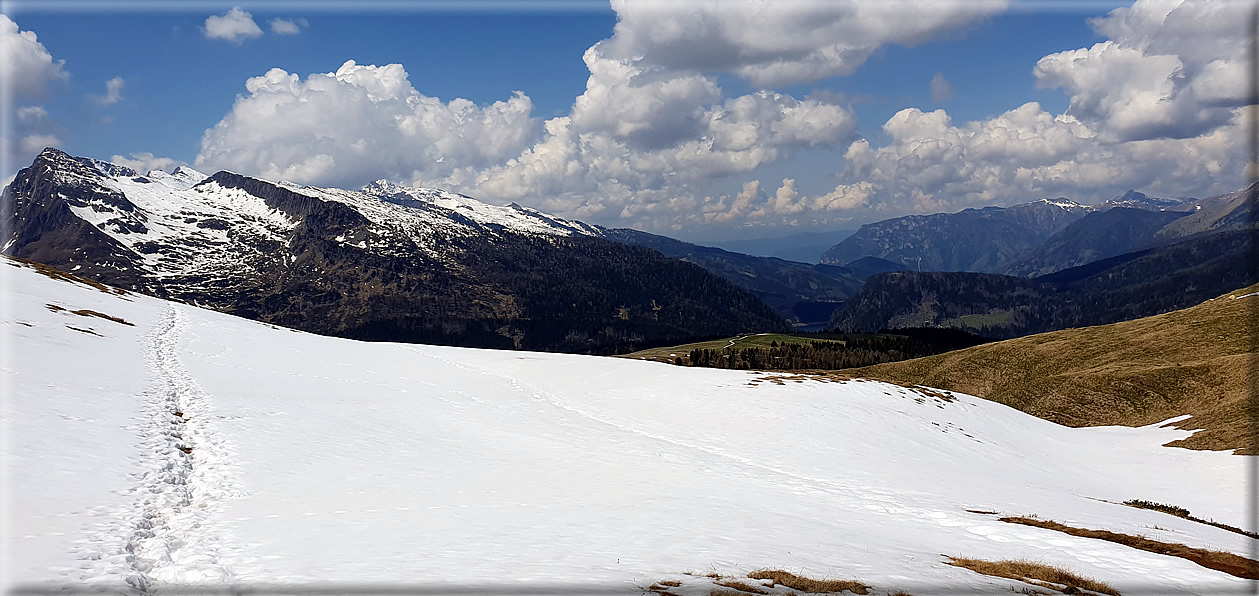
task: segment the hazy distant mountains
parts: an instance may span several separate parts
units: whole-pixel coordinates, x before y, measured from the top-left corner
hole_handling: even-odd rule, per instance
[[[916,271],[966,271],[1023,275],[1044,274],[1153,244],[1152,235],[1177,218],[1187,215],[1197,207],[1192,200],[1154,198],[1135,191],[1129,192],[1099,205],[1087,206],[1065,199],[1046,199],[1004,208],[993,207],[927,215],[914,215],[886,220],[862,226],[858,231],[823,254],[821,262],[844,265],[864,257],[876,257],[897,263]]]
[[[755,296],[698,266],[644,248],[602,238],[603,229],[517,206],[497,207],[444,191],[401,187],[382,182],[354,191],[274,183],[226,172],[206,175],[187,168],[141,175],[130,169],[47,149],[16,176],[3,198],[13,209],[2,251],[107,283],[294,328],[352,338],[596,353],[689,337],[786,328],[785,320]]]
[[[967,209],[962,212],[907,216],[864,225],[857,232],[824,253],[821,259],[823,263],[843,265],[864,257],[875,257],[896,263],[917,271],[998,271],[1073,222],[1085,216],[1091,208],[1064,199],[1054,200],[1043,199],[1036,202],[1002,208]]]
[[[1001,273],[1023,277],[1035,277],[1155,245],[1155,235],[1169,224],[1187,215],[1184,211],[1152,211],[1127,207],[1120,207],[1102,211],[1094,211],[1064,228],[1033,249],[1026,252],[1020,259],[1003,267]]]
[[[1255,221],[1246,202],[1248,188],[1197,201],[1171,203],[1159,200],[1133,200],[1132,192],[1091,210],[999,270],[1012,276],[975,272],[902,272],[870,276],[862,290],[833,315],[832,323],[846,331],[915,326],[953,327],[999,338],[1059,329],[1116,322],[1187,307],[1211,297],[1255,282],[1249,257]]]

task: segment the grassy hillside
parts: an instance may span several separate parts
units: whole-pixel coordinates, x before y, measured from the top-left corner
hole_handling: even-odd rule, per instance
[[[1259,417],[1259,402],[1249,402],[1251,372],[1259,363],[1254,332],[1259,305],[1259,283],[1182,310],[1108,325],[1064,330],[987,344],[928,357],[843,371],[856,376],[941,388],[980,396],[1067,426],[1146,425],[1180,415],[1192,416],[1173,425],[1186,430],[1202,429],[1191,437],[1167,444],[1191,449],[1232,450],[1239,454],[1258,455],[1253,439]]]

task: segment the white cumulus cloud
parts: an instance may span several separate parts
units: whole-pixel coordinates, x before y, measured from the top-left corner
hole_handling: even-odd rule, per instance
[[[444,102],[414,90],[402,65],[370,66],[348,61],[335,72],[310,75],[304,80],[277,67],[246,82],[246,94],[238,98],[230,112],[213,128],[206,131],[196,163],[198,168],[227,169],[268,178],[323,185],[355,185],[378,178],[409,181],[442,178],[457,168],[482,168],[517,155],[527,146],[535,126],[530,98],[519,93],[507,100],[480,107],[463,98]]]
[[[156,156],[150,152],[131,153],[128,157],[116,154],[109,159],[111,163],[128,167],[142,174],[155,170],[172,171],[176,166],[185,165],[185,162],[165,157]]]
[[[45,85],[50,82],[68,80],[69,74],[64,68],[64,60],[54,60],[33,31],[21,31],[16,23],[6,15],[0,14],[0,54],[3,58],[0,62],[0,74],[11,93],[20,98],[29,98],[42,97],[45,92]]]
[[[253,19],[251,14],[243,10],[240,6],[235,6],[222,15],[212,15],[205,20],[204,27],[204,36],[209,39],[221,39],[234,43],[239,44],[248,39],[260,37],[263,33]]]
[[[878,149],[861,139],[848,148],[842,186],[865,185],[865,202],[890,213],[930,212],[1063,196],[1088,203],[1108,199],[1131,187],[1166,196],[1205,196],[1242,186],[1247,112],[1257,116],[1253,108],[1235,108],[1228,123],[1200,136],[1187,139],[1165,138],[1108,143],[1086,123],[1072,116],[1051,114],[1032,102],[991,119],[954,125],[944,111],[925,112],[912,108],[897,113],[882,128],[891,141]]]
[[[287,19],[275,18],[270,21],[271,32],[280,35],[295,35],[301,32],[301,30],[307,26],[307,21],[301,18],[293,19]]]
[[[19,143],[19,148],[22,153],[34,155],[48,147],[56,147],[60,145],[62,141],[56,136],[49,134],[33,134],[22,137]]]
[[[1007,0],[886,0],[878,3],[855,0],[833,0],[826,2],[734,2],[727,0],[699,0],[688,2],[613,0],[618,19],[614,36],[597,46],[603,55],[613,58],[632,58],[674,70],[732,72],[757,86],[770,87],[850,74],[880,47],[889,44],[913,45],[1005,10]]]
[[[122,99],[122,90],[125,86],[125,80],[121,77],[115,77],[106,82],[106,90],[105,94],[92,96],[92,99],[96,102],[103,105],[110,105],[115,104]]]
[[[1070,114],[1094,126],[1101,137],[1109,142],[1161,138],[1193,138],[1232,121],[1233,109],[1245,104],[1247,80],[1245,67],[1249,42],[1247,27],[1254,5],[1246,2],[1207,0],[1141,0],[1093,21],[1094,29],[1109,38],[1089,48],[1060,52],[1042,58],[1033,70],[1041,86],[1064,89],[1071,97]]]
[[[867,203],[872,193],[865,184],[843,187],[814,196],[786,183],[768,197],[754,178],[757,169],[811,148],[847,145],[853,138],[857,120],[842,100],[818,94],[802,99],[776,91],[772,87],[850,73],[883,44],[917,44],[1005,9],[1006,0],[939,0],[926,5],[902,1],[878,4],[848,0],[825,3],[766,3],[755,1],[615,2],[618,21],[612,36],[585,51],[588,84],[567,115],[544,121],[531,117],[532,105],[525,94],[481,107],[460,98],[444,102],[413,89],[401,65],[360,66],[350,62],[335,73],[300,76],[276,69],[252,80],[229,114],[204,135],[196,165],[315,184],[351,185],[382,177],[413,184],[441,186],[493,202],[517,201],[560,214],[612,224],[667,229],[690,223],[734,223],[738,217],[790,217],[816,211],[831,213]],[[746,80],[758,90],[732,97],[718,80],[727,73]]]
[[[929,89],[932,100],[937,102],[946,101],[954,96],[955,90],[951,83],[944,77],[943,73],[937,72],[929,82]]]

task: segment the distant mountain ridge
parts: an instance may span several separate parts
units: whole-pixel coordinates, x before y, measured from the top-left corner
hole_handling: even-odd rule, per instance
[[[1101,211],[1120,207],[1125,208],[1140,209],[1150,211],[1178,211],[1189,212],[1194,210],[1195,200],[1190,198],[1173,199],[1152,197],[1143,193],[1130,189],[1118,197],[1114,198],[1094,206],[1096,210]]]
[[[1181,211],[1151,210],[1123,206],[1089,213],[1056,233],[1040,245],[1024,253],[1021,259],[1001,269],[999,273],[1024,277],[1034,277],[1047,274],[1160,244],[1156,239],[1156,234],[1167,225],[1189,214]]]
[[[1015,266],[1021,261],[1036,260],[1052,237],[1088,215],[1119,209],[1163,214],[1164,223],[1194,210],[1197,204],[1189,200],[1156,198],[1131,190],[1120,196],[1097,205],[1086,206],[1064,198],[1040,200],[1008,207],[988,207],[952,213],[904,216],[865,225],[853,235],[828,250],[822,257],[822,262],[843,265],[865,257],[876,257],[897,263],[915,271],[965,271],[995,273],[1007,271],[1052,271],[1087,262],[1091,254],[1062,255],[1067,263],[1045,262]],[[1143,225],[1152,218],[1138,214],[1129,217],[1144,224],[1123,224],[1131,227]],[[1116,247],[1094,251],[1114,253]],[[1132,240],[1124,248],[1141,244]]]
[[[950,214],[912,215],[864,225],[856,233],[823,254],[822,263],[843,265],[864,257],[877,257],[919,271],[970,271],[989,272],[999,270],[1071,223],[1083,217],[1090,208],[1064,199],[1054,201],[1043,199],[1039,201],[1004,208],[992,207],[966,210]]]
[[[308,331],[350,338],[583,352],[598,352],[690,337],[786,328],[783,319],[758,298],[693,264],[601,237],[602,229],[517,206],[497,207],[452,193],[375,183],[357,191],[275,183],[227,172],[206,175],[185,167],[170,175],[157,170],[143,175],[124,167],[47,149],[5,189],[4,200],[13,208],[2,252],[47,264],[99,281]]]
[[[861,291],[833,315],[832,324],[845,331],[871,331],[884,328],[932,326],[957,328],[993,338],[1007,338],[1074,327],[1112,323],[1188,307],[1203,300],[1256,282],[1249,263],[1250,229],[1234,229],[1187,238],[1171,244],[1117,256],[1035,278],[968,272],[896,272],[871,276]]]

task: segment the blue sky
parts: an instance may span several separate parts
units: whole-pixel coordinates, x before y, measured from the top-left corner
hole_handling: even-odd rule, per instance
[[[69,153],[166,170],[179,163],[327,186],[357,186],[382,176],[401,183],[441,186],[499,204],[514,201],[601,224],[635,227],[695,240],[842,228],[906,213],[1010,204],[1053,195],[1094,203],[1133,187],[1159,194],[1201,196],[1241,185],[1240,164],[1227,154],[1244,104],[1227,81],[1238,58],[1226,43],[1245,32],[1227,27],[1231,16],[1203,2],[1026,4],[933,2],[929,10],[869,14],[871,5],[789,3],[750,18],[732,1],[641,8],[595,4],[392,4],[365,12],[304,3],[85,4],[9,3],[2,9],[24,34],[12,37],[24,50],[48,55],[48,64],[11,67],[9,118],[7,175],[30,160],[36,141],[50,140]],[[1169,41],[1168,28],[1187,26],[1198,36]],[[1200,167],[1167,167],[1187,156],[1202,160]],[[348,59],[356,63],[326,81],[310,75],[337,72]],[[284,19],[290,34],[273,31],[272,20]],[[379,82],[388,98],[366,91]],[[41,77],[33,93],[22,81]]]

